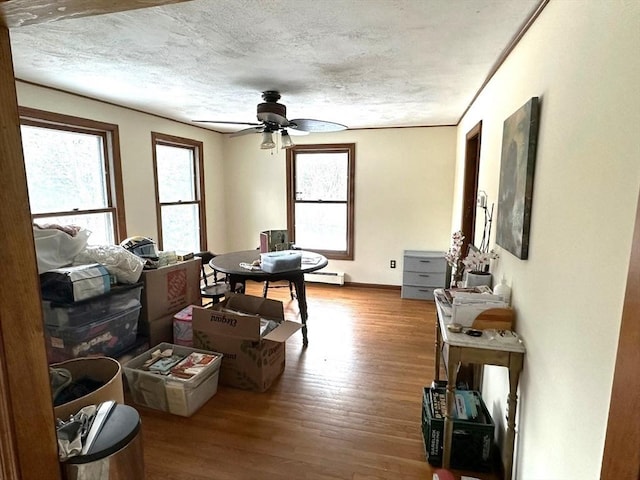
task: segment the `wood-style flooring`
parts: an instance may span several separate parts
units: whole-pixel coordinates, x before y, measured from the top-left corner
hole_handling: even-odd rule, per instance
[[[431,480],[435,469],[426,462],[421,430],[422,388],[433,380],[435,306],[429,302],[400,299],[400,290],[309,284],[307,290],[309,318],[308,322],[309,346],[303,349],[301,332],[287,340],[286,368],[279,380],[264,394],[219,385],[217,394],[191,417],[186,418],[137,406],[142,418],[146,479],[151,480],[261,480],[279,479],[330,480],[338,479],[361,480]],[[297,302],[288,298],[288,288],[269,288],[269,297],[283,301],[287,318],[299,321]],[[247,294],[261,295],[261,284],[247,284]],[[494,480],[499,477],[489,474],[457,472],[478,478]]]

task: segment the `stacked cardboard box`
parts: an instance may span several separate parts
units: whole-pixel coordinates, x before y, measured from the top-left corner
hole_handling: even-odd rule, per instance
[[[175,314],[190,304],[201,305],[200,280],[201,260],[198,256],[192,259],[153,270],[145,270],[142,274],[141,279],[144,285],[141,301],[142,305],[138,328],[139,334],[149,337],[149,345],[152,347],[162,342],[173,343],[173,318]]]

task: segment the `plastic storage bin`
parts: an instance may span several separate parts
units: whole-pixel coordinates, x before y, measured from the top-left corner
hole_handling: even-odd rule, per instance
[[[220,353],[167,343],[160,344],[128,362],[124,366],[124,371],[128,386],[133,400],[136,404],[178,415],[189,417],[217,393],[219,370],[223,355]],[[141,369],[144,363],[152,357],[152,351],[172,349],[174,353],[185,357],[193,352],[218,355],[216,359],[195,376],[189,379],[183,379],[162,375]]]
[[[451,467],[455,469],[486,471],[491,470],[494,433],[494,423],[478,391],[466,391],[465,393],[474,399],[476,405],[477,415],[475,419],[468,419],[464,420],[457,418],[453,420],[452,450],[451,455]],[[427,461],[434,466],[441,466],[443,450],[445,402],[446,389],[425,387],[423,391],[422,426],[424,443]]]
[[[192,347],[193,345],[192,318],[192,313],[194,305],[190,305],[174,315],[173,320],[173,342],[178,345]]]
[[[287,250],[281,251],[260,254],[261,262],[261,268],[264,272],[275,273],[298,270],[301,268],[301,264],[302,254],[299,252]]]
[[[58,362],[73,358],[100,355],[115,356],[135,344],[138,325],[138,319],[141,307],[139,305],[79,327],[45,325],[49,362]]]
[[[135,307],[140,307],[140,300],[142,288],[142,284],[131,286],[114,286],[109,294],[104,295],[83,301],[72,303],[60,303],[43,301],[44,324],[55,326],[80,326],[104,320],[111,316],[127,311]]]

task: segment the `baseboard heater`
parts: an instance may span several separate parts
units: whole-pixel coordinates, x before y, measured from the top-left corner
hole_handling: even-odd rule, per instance
[[[310,282],[322,283],[338,285],[344,285],[344,272],[325,272],[317,271],[319,272],[308,273],[304,275],[305,281]]]

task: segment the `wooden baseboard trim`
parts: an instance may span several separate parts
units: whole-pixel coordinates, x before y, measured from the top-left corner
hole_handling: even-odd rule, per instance
[[[372,288],[390,290],[396,290],[401,291],[401,286],[392,285],[376,284],[365,283],[351,282],[345,282],[344,286],[347,286],[363,288]]]

